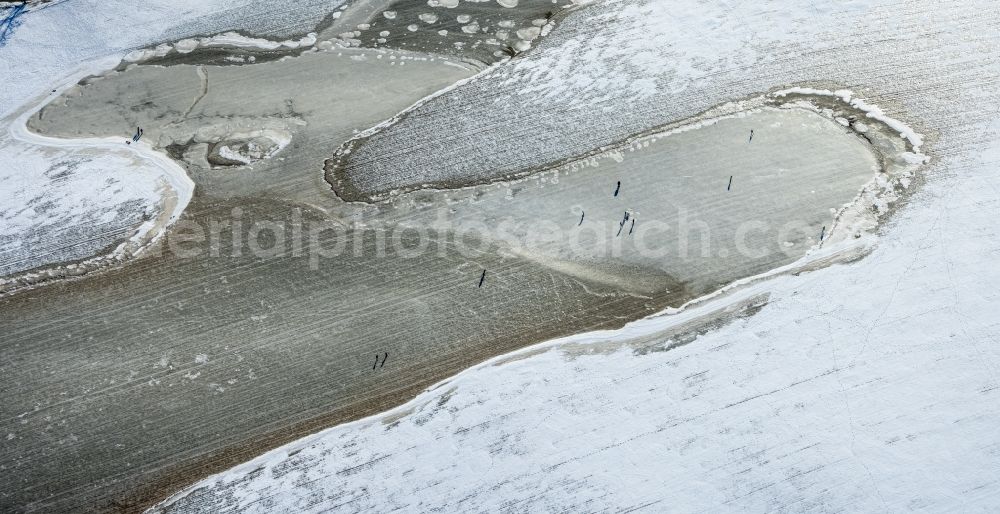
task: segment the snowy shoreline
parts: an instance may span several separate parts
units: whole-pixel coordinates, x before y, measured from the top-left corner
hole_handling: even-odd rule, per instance
[[[192,197],[195,185],[185,171],[168,156],[155,150],[141,140],[129,145],[122,146],[126,136],[114,137],[65,139],[49,137],[34,133],[27,129],[27,120],[83,78],[103,72],[116,66],[120,61],[119,56],[111,56],[84,64],[61,80],[50,92],[27,103],[13,119],[7,129],[13,140],[41,147],[58,148],[67,150],[84,149],[100,149],[112,152],[128,152],[161,171],[161,188],[170,188],[161,192],[160,215],[138,227],[135,233],[109,253],[93,256],[75,264],[57,264],[33,271],[0,278],[0,295],[5,295],[45,284],[49,281],[85,274],[91,270],[138,256],[147,248],[161,239],[169,226],[181,216]]]
[[[709,294],[692,300],[677,308],[668,308],[656,314],[628,323],[620,329],[591,331],[533,344],[505,354],[498,355],[461,371],[428,387],[414,398],[396,407],[357,420],[335,425],[264,453],[244,463],[196,482],[151,507],[146,512],[160,512],[197,490],[232,483],[259,469],[274,465],[306,448],[315,444],[332,432],[378,424],[388,425],[394,419],[405,416],[437,400],[441,389],[447,388],[454,389],[462,386],[465,381],[472,380],[483,370],[513,362],[541,353],[571,345],[580,346],[613,344],[626,347],[631,341],[647,339],[692,323],[703,324],[751,305],[755,300],[767,295],[771,287],[771,278],[805,272],[817,266],[821,268],[858,259],[872,250],[877,237],[871,236],[859,240],[846,241],[812,253],[793,263],[758,275],[737,281]]]

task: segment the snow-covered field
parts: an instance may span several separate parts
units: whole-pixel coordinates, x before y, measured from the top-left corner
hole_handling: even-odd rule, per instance
[[[107,256],[117,258],[132,254],[162,233],[166,225],[179,218],[191,197],[194,185],[181,168],[164,155],[139,142],[125,149],[122,138],[114,137],[65,140],[37,135],[26,128],[26,120],[47,102],[47,94],[41,96],[46,99],[23,108],[17,117],[7,117],[8,133],[0,136],[0,145],[7,158],[6,172],[0,173],[0,191],[6,200],[0,214],[0,277],[42,267],[78,260],[93,262]],[[92,71],[113,66],[117,59],[98,59],[77,71],[74,78],[83,77]],[[54,96],[74,82],[69,80],[50,92]],[[33,274],[27,276],[30,282],[38,279]]]
[[[76,150],[50,150],[8,141],[2,145],[5,158],[11,166],[0,177],[0,187],[5,201],[0,212],[0,276],[10,275],[47,264],[88,258],[124,239],[129,239],[144,222],[155,217],[159,210],[161,189],[159,168],[148,169],[123,152],[107,152]],[[126,176],[120,171],[129,169],[136,170]]]
[[[467,371],[392,412],[322,432],[195,485],[166,505],[173,511],[555,511],[898,511],[902,510],[988,512],[1000,509],[1000,268],[1000,237],[994,221],[1000,205],[1000,123],[997,108],[1000,60],[999,7],[992,2],[840,1],[809,2],[643,1],[625,2],[598,2],[570,30],[543,43],[531,61],[549,63],[518,74],[517,64],[473,82],[439,101],[490,104],[508,123],[436,109],[398,124],[379,145],[406,134],[435,147],[434,162],[485,167],[518,145],[515,158],[548,160],[592,148],[613,137],[704,110],[728,98],[801,83],[850,87],[927,136],[924,150],[933,157],[922,186],[881,233],[874,252],[859,261],[756,284],[679,316],[639,321],[618,332],[587,334],[521,352],[518,358],[501,358]],[[730,303],[763,296],[769,299],[762,309],[669,350],[675,326]],[[418,165],[432,165],[421,152],[409,153]],[[450,145],[437,144],[447,122]],[[488,122],[495,130],[475,130]]]

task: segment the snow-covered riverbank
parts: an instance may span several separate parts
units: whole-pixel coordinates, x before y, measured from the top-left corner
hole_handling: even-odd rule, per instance
[[[17,246],[0,249],[8,258],[0,271],[7,275],[48,266],[54,267],[7,281],[0,279],[0,287],[8,288],[18,283],[29,284],[50,277],[73,275],[75,271],[130,257],[162,236],[167,226],[179,218],[193,195],[194,185],[183,169],[167,156],[151,148],[141,140],[127,145],[128,135],[117,137],[66,139],[43,136],[26,129],[27,120],[54,98],[83,78],[115,66],[120,58],[110,57],[87,64],[67,78],[62,85],[9,121],[8,137],[1,140],[8,155],[6,171],[0,179],[7,202],[2,212],[2,233]],[[104,247],[125,238],[111,253],[97,255]],[[132,204],[132,212],[123,216],[115,215],[123,204]],[[99,226],[99,232],[80,232],[92,224]],[[67,269],[61,262],[83,260]],[[81,228],[72,230],[75,223]]]

